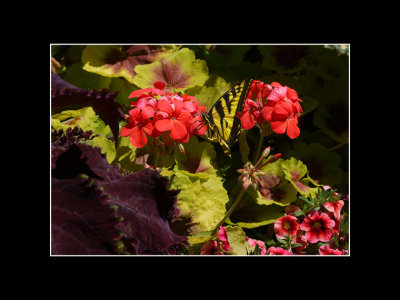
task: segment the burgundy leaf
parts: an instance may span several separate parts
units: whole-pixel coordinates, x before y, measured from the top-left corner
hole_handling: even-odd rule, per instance
[[[118,207],[116,213],[119,217],[123,217],[123,221],[118,225],[118,229],[125,234],[123,240],[128,252],[134,254],[176,254],[181,246],[187,245],[187,237],[179,236],[172,231],[170,227],[171,220],[177,213],[176,204],[178,191],[171,191],[167,189],[168,181],[166,178],[162,177],[155,171],[148,169],[136,173],[132,173],[123,177],[118,181],[113,181],[101,182],[105,192],[109,193],[110,197],[107,203]]]
[[[93,217],[92,212],[84,205],[89,204],[97,210],[102,205],[115,207],[115,217],[122,218],[121,222],[115,223],[115,229],[123,235],[122,240],[127,252],[134,254],[177,254],[182,246],[187,245],[187,238],[174,233],[170,227],[172,219],[179,215],[179,211],[176,207],[177,195],[180,191],[168,190],[169,179],[159,175],[157,171],[146,169],[140,172],[124,175],[120,173],[118,165],[110,165],[99,149],[82,143],[62,144],[57,141],[52,144],[52,229],[55,236],[54,242],[57,248],[51,252],[60,254],[85,253],[93,254],[97,250],[99,255],[107,252],[100,246],[109,247],[115,244],[115,237],[105,236],[106,241],[99,236],[95,225],[91,225],[85,219],[87,214]],[[94,191],[82,185],[80,179],[82,173],[86,174],[95,185],[102,189],[102,194],[98,188]],[[101,227],[109,228],[102,223],[108,224],[109,219],[105,214],[98,214],[99,219],[91,220],[92,224],[97,224]],[[88,246],[82,239],[88,237]],[[69,248],[67,243],[73,243]],[[84,227],[85,223],[89,228]]]
[[[54,255],[89,255],[112,254],[116,253],[115,241],[121,237],[116,227],[118,223],[113,210],[104,202],[107,197],[104,193],[100,191],[95,182],[90,183],[90,179],[84,179],[77,177],[72,179],[60,179],[52,178],[51,198],[51,253]]]

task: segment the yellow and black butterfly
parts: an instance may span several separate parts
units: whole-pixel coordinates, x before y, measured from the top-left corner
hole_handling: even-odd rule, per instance
[[[218,99],[209,110],[207,114],[203,114],[203,121],[207,127],[208,137],[210,141],[218,141],[222,147],[225,154],[231,157],[231,147],[238,139],[240,133],[241,125],[239,117],[236,116],[237,113],[242,111],[244,107],[246,98],[253,80],[253,79],[248,78],[235,85]]]

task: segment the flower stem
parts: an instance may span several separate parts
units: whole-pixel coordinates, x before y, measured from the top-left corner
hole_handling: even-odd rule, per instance
[[[254,158],[253,164],[255,164],[257,161],[259,157],[262,145],[263,139],[264,139],[264,135],[262,134],[261,134],[258,145]]]
[[[214,230],[213,233],[213,238],[217,233],[218,231],[220,226],[221,226],[234,210],[240,201],[243,195],[246,190],[245,189],[241,189],[240,193],[239,193],[234,202],[224,217],[218,224]]]

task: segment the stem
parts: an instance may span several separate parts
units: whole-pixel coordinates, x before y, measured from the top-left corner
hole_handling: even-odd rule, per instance
[[[254,159],[253,165],[254,164],[257,162],[257,161],[259,157],[260,151],[262,146],[263,138],[264,140],[264,136],[265,135],[261,134],[258,145]]]
[[[330,148],[329,150],[328,148],[328,151],[332,151],[335,150],[340,147],[348,143],[348,141],[344,142],[340,144]]]
[[[214,230],[213,237],[217,234],[219,228],[225,221],[230,215],[236,207],[240,201],[243,195],[246,190],[242,188],[239,194],[236,198],[234,202],[230,208],[227,213],[224,217],[218,224]]]
[[[153,167],[155,171],[157,168],[158,160],[159,156],[159,152],[157,148],[156,149],[156,153],[154,162],[154,166]]]

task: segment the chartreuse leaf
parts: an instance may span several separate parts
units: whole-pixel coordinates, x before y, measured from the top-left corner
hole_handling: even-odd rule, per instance
[[[193,174],[186,171],[175,168],[175,175],[173,178],[170,189],[178,189],[181,191],[178,195],[177,206],[181,213],[192,217],[191,221],[198,224],[195,232],[209,231],[214,229],[215,227],[224,216],[226,212],[225,206],[229,199],[228,195],[222,184],[221,178],[213,174],[199,173]],[[198,237],[188,237],[191,244],[195,244],[207,240],[207,237]]]
[[[267,205],[263,204],[259,204],[256,200],[258,196],[254,188],[249,188],[244,194],[238,205],[230,216],[225,222],[231,225],[237,225],[243,228],[254,228],[270,224],[279,218],[284,214],[284,207],[277,205],[273,204]],[[233,189],[231,195],[231,199],[236,197],[233,195],[237,195],[242,187],[238,185]]]
[[[129,138],[130,137],[120,137],[120,142],[117,148],[116,149],[116,154],[115,159],[113,163],[117,163],[120,167],[123,170],[129,172],[136,172],[144,169],[144,165],[136,163],[136,147],[135,147],[130,143]]]
[[[189,95],[194,96],[198,101],[200,105],[204,105],[208,110],[218,99],[218,98],[231,88],[232,83],[228,83],[225,79],[215,74],[211,74],[204,85],[200,86],[196,86],[185,91]]]
[[[77,110],[66,110],[51,116],[51,127],[57,130],[61,129],[64,131],[69,127],[73,128],[78,127],[85,131],[91,130],[95,136],[92,140],[85,141],[86,143],[94,147],[96,146],[101,148],[101,152],[106,155],[108,162],[111,163],[114,159],[116,155],[115,145],[114,142],[108,139],[112,134],[109,125],[106,125],[102,119],[95,113],[92,107],[87,107]]]
[[[165,83],[167,88],[172,89],[178,92],[182,92],[187,89],[196,86],[202,86],[208,78],[208,68],[206,62],[202,60],[196,59],[193,51],[187,48],[183,48],[178,51],[172,53],[165,56],[161,59],[157,60],[150,64],[144,65],[137,65],[134,70],[137,73],[132,82],[134,84],[141,88],[146,88],[152,86],[155,82],[160,81]]]
[[[242,228],[238,226],[226,226],[226,232],[228,239],[228,241],[231,247],[230,251],[228,253],[232,255],[246,255],[249,251],[250,247],[246,239],[246,235]]]
[[[185,154],[183,154],[176,146],[174,155],[176,163],[176,169],[185,170],[190,173],[197,174],[201,176],[209,174],[216,174],[217,170],[216,164],[212,162],[216,158],[216,153],[213,147],[210,143],[206,142],[199,142],[199,140],[196,136],[192,136],[188,143],[184,144]]]
[[[116,101],[130,108],[130,104],[133,100],[128,98],[132,91],[139,89],[137,87],[125,79],[123,78],[111,78],[111,81],[109,85],[109,89],[112,91],[116,91],[119,93],[118,94],[115,98]]]
[[[98,74],[107,77],[123,77],[131,83],[132,83],[136,74],[135,69],[135,65],[148,64],[161,57],[167,54],[177,50],[180,46],[170,45],[163,46],[161,45],[152,45],[148,46],[144,45],[126,45],[122,46],[116,45],[89,45],[82,51],[82,61],[84,70]]]
[[[77,126],[81,128],[84,132],[90,130],[95,134],[107,137],[112,137],[112,133],[109,126],[105,124],[103,120],[95,113],[92,107],[86,107],[81,109],[75,110],[65,110],[59,113],[51,115],[51,125],[54,129],[59,130],[65,130],[69,127],[73,128]]]
[[[307,168],[305,164],[299,160],[298,160],[293,157],[289,159],[282,162],[282,166],[286,179],[290,181],[294,188],[301,194],[305,196],[315,196],[318,189],[307,186],[305,183],[308,183],[308,180],[303,180],[303,178],[307,173]]]

